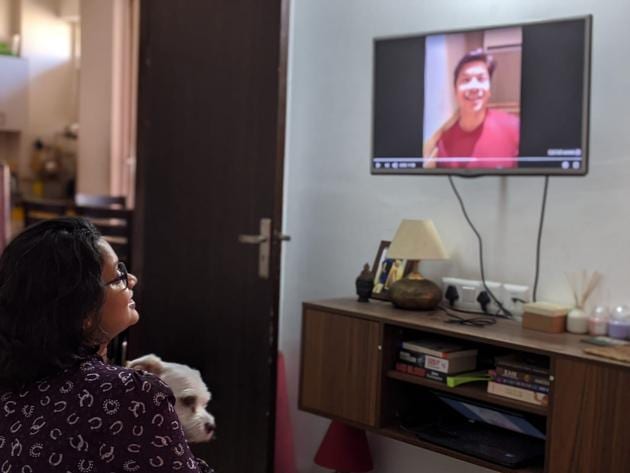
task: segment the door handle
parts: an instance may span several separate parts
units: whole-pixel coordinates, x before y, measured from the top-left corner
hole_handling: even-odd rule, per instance
[[[274,239],[278,241],[291,241],[291,236],[279,232],[275,232],[274,235]]]
[[[255,235],[242,234],[238,236],[238,242],[245,244],[255,244],[259,245],[258,265],[258,274],[261,279],[269,279],[269,270],[272,229],[271,220],[270,218],[262,218],[260,221],[259,234]]]
[[[240,243],[249,244],[259,244],[263,243],[267,241],[267,237],[263,235],[252,235],[242,234],[238,236],[238,240]]]
[[[260,223],[259,234],[254,235],[250,234],[242,234],[238,235],[238,242],[245,244],[250,244],[259,245],[258,270],[259,277],[262,279],[269,279],[269,274],[271,242],[272,239],[276,241],[290,241],[291,237],[290,236],[277,231],[272,233],[272,222],[270,218],[261,218]]]

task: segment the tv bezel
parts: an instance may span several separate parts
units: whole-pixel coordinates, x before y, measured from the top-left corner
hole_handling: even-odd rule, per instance
[[[377,37],[373,38],[372,75],[371,138],[369,164],[371,175],[407,175],[438,176],[453,175],[463,177],[502,176],[559,176],[564,177],[587,176],[589,169],[590,154],[589,145],[590,121],[590,100],[592,33],[593,14],[588,15],[549,19],[543,20],[455,29],[433,31],[413,34]],[[582,152],[580,169],[534,168],[492,169],[485,168],[481,169],[437,168],[428,169],[422,168],[408,168],[404,170],[389,168],[375,169],[374,164],[374,151],[375,91],[376,60],[375,62],[376,43],[380,41],[411,39],[435,35],[463,33],[534,25],[573,21],[584,20],[584,60],[582,108],[583,112],[582,131]]]

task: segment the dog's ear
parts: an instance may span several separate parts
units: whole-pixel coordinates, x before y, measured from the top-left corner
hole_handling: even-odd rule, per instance
[[[164,370],[164,366],[162,360],[157,356],[153,354],[149,354],[144,356],[128,362],[127,367],[138,370],[144,370],[159,376]]]

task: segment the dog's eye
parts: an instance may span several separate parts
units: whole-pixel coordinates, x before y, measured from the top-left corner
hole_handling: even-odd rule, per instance
[[[196,396],[186,396],[181,398],[180,399],[180,400],[184,406],[189,407],[191,407],[195,405],[197,398]]]

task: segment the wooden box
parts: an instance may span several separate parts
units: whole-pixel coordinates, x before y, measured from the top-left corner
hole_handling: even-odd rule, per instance
[[[524,312],[522,320],[522,324],[523,328],[553,333],[560,333],[566,331],[566,320],[568,308],[548,303],[540,302],[538,303],[530,303],[524,305]]]

